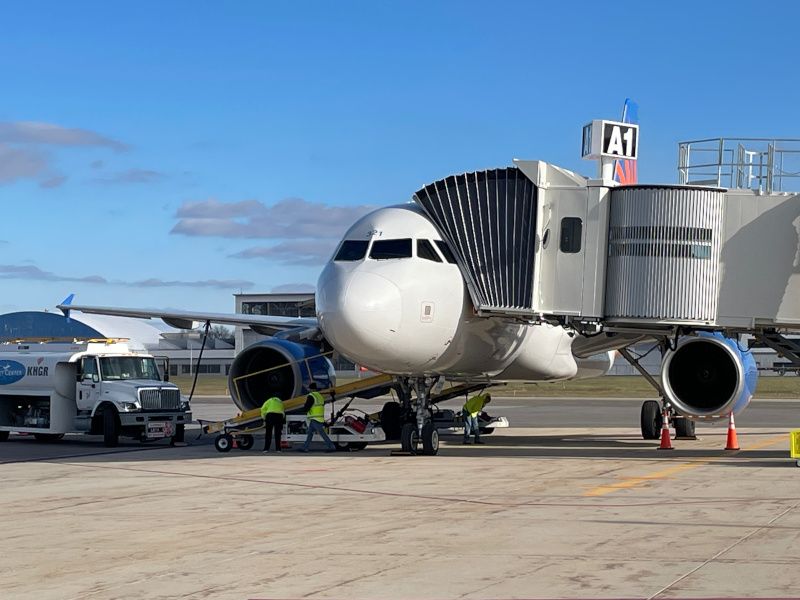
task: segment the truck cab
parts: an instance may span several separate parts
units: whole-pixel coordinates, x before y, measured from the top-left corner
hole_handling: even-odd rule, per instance
[[[116,447],[120,435],[144,441],[161,438],[171,438],[173,442],[182,442],[186,423],[191,422],[190,406],[177,386],[168,382],[168,363],[160,370],[157,358],[149,354],[131,351],[126,344],[109,340],[68,344],[20,344],[15,348],[0,348],[0,357],[15,375],[0,379],[0,441],[7,439],[10,431],[32,433],[42,441],[57,439],[67,433],[80,432],[103,436],[106,447]]]

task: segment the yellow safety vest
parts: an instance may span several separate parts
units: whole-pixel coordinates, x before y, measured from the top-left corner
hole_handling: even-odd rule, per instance
[[[486,394],[475,396],[467,401],[463,407],[464,412],[470,413],[470,416],[474,417],[478,415],[484,407],[485,403]]]
[[[285,412],[283,404],[280,398],[275,397],[271,397],[262,405],[261,410],[261,415],[262,419],[269,413],[277,413],[285,416]]]
[[[308,411],[306,416],[308,420],[315,420],[320,422],[324,422],[324,400],[322,395],[318,391],[313,391],[308,395],[314,398],[314,403]]]

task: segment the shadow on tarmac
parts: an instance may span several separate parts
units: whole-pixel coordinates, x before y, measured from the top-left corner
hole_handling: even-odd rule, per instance
[[[558,435],[483,435],[484,446],[462,445],[460,433],[441,432],[441,446],[436,460],[465,457],[476,458],[576,459],[662,460],[709,460],[712,465],[755,468],[764,467],[797,468],[794,459],[789,458],[788,441],[779,441],[767,447],[748,449],[748,438],[758,435],[760,441],[785,436],[783,431],[760,431],[756,433],[739,433],[740,451],[725,450],[725,434],[700,435],[700,440],[672,440],[673,450],[659,450],[659,440],[644,440],[633,434],[592,432]],[[0,444],[0,465],[27,462],[85,459],[94,462],[157,462],[208,459],[230,460],[258,456],[265,460],[280,460],[289,454],[305,460],[326,461],[347,457],[352,460],[388,457],[390,451],[399,449],[399,443],[393,442],[372,444],[362,451],[323,454],[324,445],[315,443],[310,453],[302,455],[294,451],[298,445],[284,451],[283,456],[262,454],[263,437],[256,437],[254,447],[247,451],[235,448],[226,453],[217,452],[213,444],[215,436],[207,435],[197,439],[198,429],[189,429],[186,433],[187,446],[171,447],[167,439],[144,443],[123,439],[117,448],[104,448],[101,436],[68,436],[58,442],[42,443],[29,436],[11,435],[8,441]],[[698,442],[713,440],[719,442],[719,448],[697,447]],[[430,460],[434,457],[394,457],[393,460]]]

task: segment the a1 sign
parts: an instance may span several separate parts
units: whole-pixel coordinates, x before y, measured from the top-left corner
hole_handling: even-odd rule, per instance
[[[603,139],[602,154],[619,158],[632,159],[637,159],[638,147],[638,126],[629,124],[609,122],[603,122]]]
[[[582,157],[588,159],[597,159],[601,157],[609,157],[620,159],[636,160],[638,156],[638,125],[626,123],[601,120],[595,120],[584,126],[582,134]]]

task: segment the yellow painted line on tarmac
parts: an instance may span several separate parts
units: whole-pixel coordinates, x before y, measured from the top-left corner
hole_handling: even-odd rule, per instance
[[[664,479],[681,472],[701,466],[729,457],[734,452],[746,451],[759,449],[789,439],[790,435],[787,434],[735,451],[716,457],[693,461],[684,465],[680,465],[645,476],[639,477],[630,477],[624,476],[620,478],[625,480],[618,483],[610,485],[598,486],[582,495],[586,497],[591,497],[604,495],[622,489],[629,489],[649,487],[643,484],[654,479]]]

